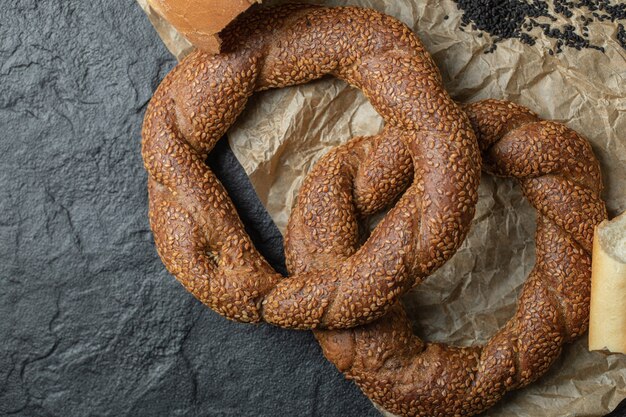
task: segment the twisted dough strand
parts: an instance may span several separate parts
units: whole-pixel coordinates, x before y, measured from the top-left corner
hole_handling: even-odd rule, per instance
[[[515,316],[483,346],[456,347],[438,343],[425,343],[412,333],[410,321],[398,303],[385,318],[352,330],[315,332],[327,358],[349,377],[354,380],[369,397],[389,411],[404,416],[470,416],[481,412],[495,403],[508,391],[525,386],[545,373],[561,352],[563,345],[584,333],[588,324],[592,235],[595,226],[606,218],[605,206],[600,196],[602,185],[599,165],[588,142],[572,130],[556,122],[542,121],[526,108],[503,101],[487,100],[464,107],[477,133],[486,169],[497,175],[516,178],[531,204],[538,210],[536,238],[536,263],[523,288]],[[308,253],[298,260],[311,271],[320,266],[327,260]],[[292,221],[299,222],[297,214]]]
[[[480,172],[478,150],[469,120],[443,89],[437,67],[409,28],[393,18],[368,9],[288,5],[247,14],[225,31],[224,54],[213,56],[197,52],[190,55],[165,78],[148,107],[143,129],[143,157],[149,176],[150,219],[157,248],[167,268],[197,298],[227,318],[247,322],[265,321],[288,328],[346,328],[371,321],[385,314],[404,292],[450,257],[465,236],[473,214]],[[331,74],[361,89],[384,119],[387,127],[377,136],[362,142],[361,156],[354,154],[350,166],[338,167],[333,177],[321,176],[319,186],[306,198],[318,208],[301,212],[313,233],[329,232],[352,248],[358,239],[358,217],[388,206],[405,191],[389,214],[358,251],[342,253],[342,262],[330,262],[325,268],[282,279],[255,250],[225,190],[204,162],[209,152],[242,111],[250,95],[256,91],[304,83]],[[334,250],[321,244],[315,249],[332,258]],[[387,170],[396,163],[393,154],[398,154],[397,163],[401,176]],[[353,184],[356,188],[356,199],[352,200]]]

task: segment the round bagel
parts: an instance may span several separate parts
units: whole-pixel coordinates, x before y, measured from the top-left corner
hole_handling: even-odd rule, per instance
[[[368,9],[290,5],[247,12],[223,32],[223,54],[192,53],[167,76],[153,96],[145,116],[142,153],[149,178],[150,221],[159,255],[170,272],[198,299],[227,318],[245,322],[266,321],[279,326],[294,328],[350,328],[382,317],[409,288],[447,260],[464,239],[474,212],[480,175],[480,155],[470,121],[444,90],[438,69],[411,30],[396,19]],[[316,209],[299,212],[306,227],[290,229],[290,242],[302,250],[329,259],[341,256],[342,262],[329,262],[329,266],[282,279],[254,248],[227,193],[206,164],[207,155],[240,114],[250,96],[256,91],[305,83],[326,75],[335,76],[362,90],[387,123],[384,131],[355,148],[349,163],[331,172],[321,173],[305,197]],[[357,249],[359,218],[400,199],[364,244]],[[318,233],[327,234],[329,241],[341,240],[348,252],[338,252],[315,237]],[[296,267],[299,258],[289,255],[288,262]],[[399,171],[388,172],[388,165]]]
[[[412,333],[412,324],[399,303],[385,317],[373,323],[349,330],[317,330],[315,334],[327,358],[358,385],[372,400],[391,412],[403,416],[470,416],[480,413],[497,402],[507,392],[524,386],[543,375],[560,354],[564,344],[586,332],[589,319],[591,256],[594,227],[607,217],[604,203],[601,198],[602,184],[600,166],[588,142],[574,131],[559,123],[540,119],[528,109],[505,101],[487,100],[465,106],[479,141],[485,170],[493,174],[517,179],[527,199],[537,211],[536,262],[522,290],[514,317],[484,345],[467,347],[450,346],[442,343],[426,343]],[[316,252],[299,250],[300,246],[287,239],[286,250],[295,259],[289,265],[295,275],[328,267],[329,258]],[[333,246],[336,254],[349,253],[356,249],[343,247],[344,242],[317,230],[314,235],[296,206],[288,226],[326,245]],[[335,149],[333,155],[322,160],[313,170],[323,171],[348,159],[352,148],[361,146],[359,140]],[[389,159],[386,170],[400,178],[403,165],[401,159]],[[299,198],[308,202],[309,184],[318,181],[314,176],[307,179]],[[343,262],[338,254],[332,261]]]

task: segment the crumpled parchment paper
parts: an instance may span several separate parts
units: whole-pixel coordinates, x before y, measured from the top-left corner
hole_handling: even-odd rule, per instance
[[[540,37],[536,45],[530,46],[513,39],[500,42],[494,53],[484,54],[490,43],[490,36],[459,30],[461,12],[451,0],[329,0],[313,2],[331,5],[355,5],[374,8],[400,19],[415,30],[440,67],[447,89],[456,100],[467,102],[488,98],[506,99],[528,106],[542,117],[561,121],[589,138],[602,165],[606,190],[604,194],[611,217],[626,209],[626,53],[615,40],[616,23],[595,23],[591,32],[592,40],[605,46],[606,51],[564,49],[563,53],[552,56],[547,53],[551,40]],[[471,232],[457,254],[437,272],[405,297],[405,304],[415,323],[416,332],[425,339],[463,345],[483,343],[513,315],[519,291],[534,262],[535,212],[524,199],[516,182],[484,176],[480,188],[480,198]],[[261,199],[281,231],[285,230],[291,208],[303,178],[318,159],[333,147],[358,135],[375,134],[382,126],[382,120],[360,92],[335,79],[327,78],[306,85],[256,94],[250,101],[246,110],[229,133],[231,147],[247,172]],[[599,416],[610,412],[626,395],[626,355],[611,355],[588,351],[586,336],[564,349],[562,356],[544,377],[528,387],[511,393],[484,416]],[[137,0],[148,13],[170,50],[180,58],[189,50],[189,44],[183,41],[146,7],[145,0]],[[266,0],[263,4],[276,4],[280,0]]]

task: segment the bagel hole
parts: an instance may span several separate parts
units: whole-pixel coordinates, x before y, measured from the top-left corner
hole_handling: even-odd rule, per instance
[[[385,216],[388,210],[388,209],[369,216],[366,216],[359,220],[358,224],[359,226],[359,242],[358,247],[360,248],[367,240],[370,236],[372,232],[375,228]]]
[[[463,346],[469,346],[484,343],[498,331],[514,314],[522,287],[535,262],[535,248],[536,212],[524,197],[516,180],[497,178],[483,174],[479,190],[479,199],[472,225],[467,237],[455,255],[436,272],[404,296],[403,303],[414,325],[414,332],[424,340],[431,342],[442,342]]]
[[[361,247],[369,238],[372,232],[385,217],[389,211],[393,208],[402,197],[406,191],[406,189],[401,192],[389,206],[373,214],[361,217],[358,221],[359,231],[359,240],[357,249]]]
[[[230,197],[243,224],[246,232],[250,237],[255,247],[278,273],[287,276],[283,246],[283,237],[259,198],[252,185],[248,176],[230,148],[227,140],[222,139],[217,144],[206,161],[222,184]],[[212,256],[208,253],[212,249],[208,247],[207,256]]]

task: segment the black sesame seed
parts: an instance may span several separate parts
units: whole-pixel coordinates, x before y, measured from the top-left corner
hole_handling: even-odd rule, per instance
[[[588,39],[590,23],[607,21],[616,22],[626,19],[626,2],[621,0],[455,0],[458,9],[462,11],[461,30],[468,25],[472,30],[481,32],[476,36],[482,37],[482,33],[490,33],[492,45],[485,53],[493,52],[502,39],[518,39],[524,44],[535,45],[537,38],[541,36],[557,40],[555,48],[551,50],[553,55],[562,52],[562,46],[577,50],[592,49],[604,52],[604,47],[591,44]],[[626,50],[626,31],[623,24],[618,23],[617,42]],[[541,31],[533,30],[540,27]],[[536,19],[542,20],[540,24]]]
[[[623,24],[619,24],[618,27],[617,35],[617,39],[620,44],[622,48],[626,49],[626,32],[625,28]]]

